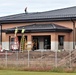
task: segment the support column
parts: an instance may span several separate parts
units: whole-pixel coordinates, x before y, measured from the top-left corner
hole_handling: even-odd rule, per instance
[[[4,33],[2,33],[2,49],[10,50],[9,49],[9,36],[8,36]],[[6,39],[5,40],[5,38],[6,38]]]
[[[27,37],[27,49],[30,50],[32,49],[32,38],[31,34],[28,34]]]
[[[52,51],[58,50],[58,43],[57,39],[58,35],[57,37],[55,33],[54,32],[51,36],[51,50],[54,50]]]

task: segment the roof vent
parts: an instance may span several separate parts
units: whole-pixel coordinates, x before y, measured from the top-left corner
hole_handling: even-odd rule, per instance
[[[25,9],[25,13],[27,13],[27,6]]]

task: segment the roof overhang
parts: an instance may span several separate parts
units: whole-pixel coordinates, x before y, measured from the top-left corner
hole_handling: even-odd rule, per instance
[[[4,20],[0,21],[1,24],[5,24],[16,23],[27,23],[40,22],[52,22],[63,21],[67,21],[76,20],[76,17],[61,17],[59,18],[47,18],[35,19],[27,19],[15,20]]]
[[[21,32],[24,27],[25,31],[24,33],[32,33],[45,32],[64,32],[68,33],[72,31],[73,30],[62,26],[61,26],[54,24],[31,24],[33,25],[22,26],[18,27],[18,33],[22,33]],[[16,28],[12,28],[3,30],[1,31],[8,33],[6,34],[14,33]]]

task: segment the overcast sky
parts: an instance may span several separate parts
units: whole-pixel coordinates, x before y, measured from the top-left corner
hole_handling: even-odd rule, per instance
[[[68,7],[75,6],[76,4],[76,0],[0,0],[0,16],[12,15],[15,14],[24,13],[25,6],[26,8],[27,6],[27,11],[30,12],[36,12],[47,11],[57,9]]]

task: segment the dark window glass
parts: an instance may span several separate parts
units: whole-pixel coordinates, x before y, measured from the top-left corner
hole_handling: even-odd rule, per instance
[[[59,36],[58,41],[59,41],[59,45],[62,46],[63,46],[64,42],[64,36]]]

